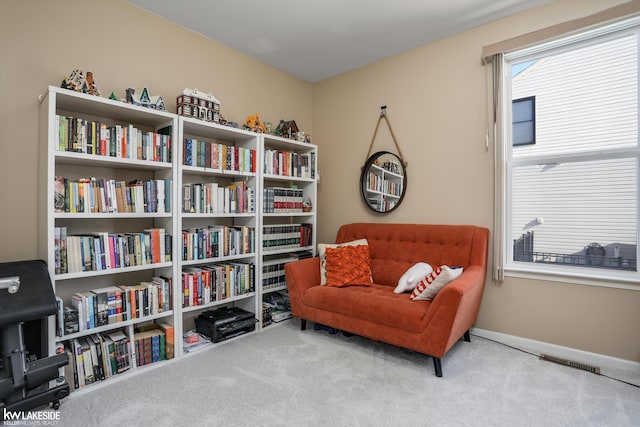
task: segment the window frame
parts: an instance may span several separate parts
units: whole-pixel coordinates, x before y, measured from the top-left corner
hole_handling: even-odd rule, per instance
[[[502,173],[505,178],[502,230],[504,276],[556,281],[601,286],[640,290],[640,267],[635,272],[593,267],[558,265],[519,261],[514,261],[513,246],[513,172],[516,167],[545,164],[576,162],[622,158],[634,158],[636,166],[636,207],[640,210],[640,120],[638,120],[638,134],[635,146],[626,148],[618,148],[606,150],[578,151],[557,154],[513,156],[513,148],[532,144],[513,144],[513,124],[512,111],[513,103],[533,96],[512,100],[511,83],[511,65],[517,61],[518,63],[605,42],[605,41],[634,33],[638,39],[638,47],[640,51],[640,18],[635,18],[624,22],[573,35],[554,41],[533,46],[514,52],[504,54],[502,62],[502,95],[501,99],[502,111],[502,148],[504,155],[502,163]],[[636,217],[636,260],[640,259],[640,213]],[[637,85],[640,93],[640,55],[638,55],[638,66]],[[534,101],[534,144],[535,142],[535,99]],[[640,94],[637,94],[639,112],[640,116]]]

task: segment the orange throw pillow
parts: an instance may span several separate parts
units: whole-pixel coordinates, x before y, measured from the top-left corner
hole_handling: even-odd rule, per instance
[[[347,246],[336,248],[326,247],[326,262],[327,286],[334,287],[341,287],[353,285],[366,286],[371,286],[371,275],[369,249],[368,245],[359,245],[355,246]]]

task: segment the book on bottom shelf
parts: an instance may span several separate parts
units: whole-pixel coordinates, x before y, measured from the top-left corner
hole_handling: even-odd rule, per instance
[[[137,326],[134,335],[134,343],[136,362],[137,367],[173,358],[174,356],[174,331],[173,326],[165,322]]]
[[[129,338],[121,331],[113,331],[106,333],[89,335],[73,339],[64,343],[64,350],[70,357],[70,363],[65,369],[65,376],[69,385],[73,384],[73,389],[82,388],[88,385],[126,371],[130,368],[130,361],[131,355],[129,345]]]

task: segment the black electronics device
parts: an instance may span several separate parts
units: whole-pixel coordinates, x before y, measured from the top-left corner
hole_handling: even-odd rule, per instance
[[[214,343],[222,341],[255,330],[255,324],[257,321],[253,313],[247,311],[236,307],[229,307],[213,310],[203,311],[196,319],[196,331],[211,338]]]
[[[57,312],[56,301],[46,262],[40,260],[0,263],[0,407],[4,411],[3,415],[11,411],[29,411],[50,403],[55,410],[59,408],[61,399],[69,395],[70,391],[69,384],[65,382],[50,386],[50,382],[60,379],[59,369],[70,362],[67,354],[58,354],[49,356],[47,335],[48,325],[47,318]]]

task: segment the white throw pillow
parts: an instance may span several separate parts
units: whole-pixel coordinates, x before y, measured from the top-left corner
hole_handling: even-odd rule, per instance
[[[421,281],[412,292],[410,297],[412,301],[419,300],[433,300],[439,291],[446,285],[461,275],[463,271],[463,267],[451,268],[445,265],[437,268]]]
[[[319,243],[317,250],[320,261],[320,271],[321,285],[327,285],[326,266],[326,247],[337,248],[347,246],[368,245],[367,239],[360,239],[356,240],[339,244],[327,244]]]
[[[408,269],[401,277],[398,282],[398,286],[394,289],[394,293],[399,294],[412,291],[418,284],[423,279],[434,270],[429,264],[422,262],[418,262]]]

